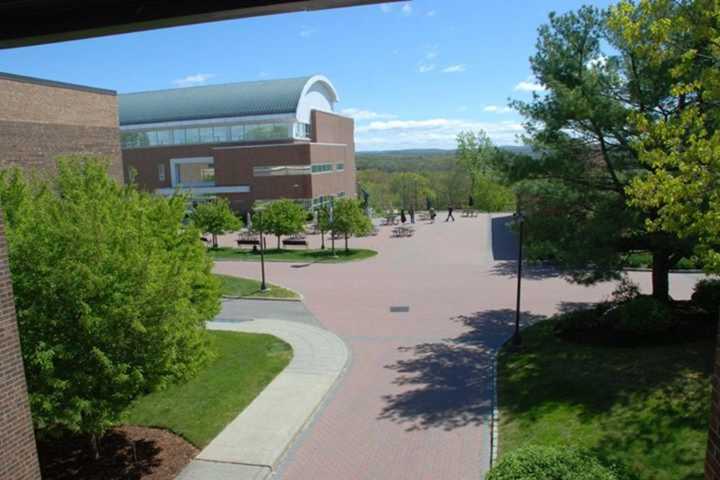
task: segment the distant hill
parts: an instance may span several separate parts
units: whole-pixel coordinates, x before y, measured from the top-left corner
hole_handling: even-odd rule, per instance
[[[388,172],[409,171],[419,172],[424,171],[440,171],[447,170],[451,165],[456,153],[455,149],[406,149],[402,150],[374,151],[357,152],[356,157],[357,170],[380,170]],[[530,146],[514,146],[500,146],[499,148],[519,154],[533,154]]]

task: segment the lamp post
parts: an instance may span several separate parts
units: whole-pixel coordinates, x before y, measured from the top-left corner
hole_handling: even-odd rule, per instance
[[[266,291],[267,289],[265,272],[264,251],[264,238],[263,234],[264,230],[264,225],[262,215],[262,209],[258,209],[258,214],[259,232],[260,236],[259,240],[260,244],[261,268],[261,291]]]
[[[331,247],[332,257],[337,257],[335,249],[334,220],[334,196],[330,196],[330,201],[329,220],[331,228]]]
[[[520,331],[520,314],[521,292],[522,269],[523,251],[523,243],[524,223],[525,219],[522,213],[518,210],[513,216],[515,223],[519,226],[518,239],[517,271],[517,289],[516,304],[515,325],[515,329],[512,340],[514,346],[518,346],[522,343]]]

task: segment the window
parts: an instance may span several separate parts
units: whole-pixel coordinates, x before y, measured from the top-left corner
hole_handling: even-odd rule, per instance
[[[184,129],[173,129],[173,143],[177,145],[181,145],[186,143],[186,130]]]
[[[227,142],[229,138],[228,131],[228,126],[217,126],[213,128],[213,142],[218,143]]]
[[[295,138],[310,138],[310,125],[305,123],[294,123],[294,134]]]
[[[323,163],[325,164],[313,164],[312,167],[312,173],[314,174],[327,173],[332,171],[333,169],[333,164],[327,163]]]
[[[210,158],[204,158],[180,159],[175,159],[171,160],[174,170],[173,186],[180,185],[188,187],[199,186],[211,186],[215,185],[214,161]]]
[[[338,171],[344,171],[345,166],[344,163],[337,163],[335,168],[337,172]]]
[[[296,165],[290,166],[259,166],[253,168],[253,173],[255,177],[264,176],[276,176],[299,175],[306,175],[311,173],[310,166]]]
[[[158,180],[162,182],[163,181],[165,181],[165,164],[163,163],[159,164],[158,165]]]
[[[245,139],[245,134],[244,132],[245,130],[243,125],[234,125],[230,127],[230,140],[233,141],[241,141]]]
[[[186,130],[186,143],[189,144],[196,144],[200,142],[200,138],[199,129],[197,128],[189,128],[187,129]]]
[[[173,142],[172,135],[172,131],[170,130],[159,130],[158,132],[157,130],[158,145],[171,145]]]
[[[213,131],[212,127],[202,127],[200,128],[199,129],[199,143],[212,143],[213,141]]]

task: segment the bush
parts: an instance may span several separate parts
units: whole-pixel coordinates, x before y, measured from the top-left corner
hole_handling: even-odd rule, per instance
[[[500,462],[487,475],[486,480],[621,480],[613,470],[602,465],[596,458],[574,449],[565,447],[550,447],[530,446],[517,449],[503,456]]]
[[[590,309],[582,309],[569,312],[562,314],[557,317],[557,322],[554,327],[556,333],[562,336],[573,336],[574,334],[597,329],[603,326],[603,317],[601,308],[592,308]]]
[[[186,198],[163,198],[120,185],[108,176],[106,165],[92,158],[71,158],[60,160],[56,178],[26,180],[18,171],[0,174],[0,198],[6,211],[8,248],[22,349],[34,423],[40,437],[70,431],[98,437],[117,420],[121,411],[138,395],[194,374],[209,354],[203,323],[219,311],[219,285],[210,272],[212,263],[199,239],[200,233],[193,225],[183,226]]]
[[[691,297],[692,302],[713,316],[715,320],[718,316],[720,301],[720,279],[701,279],[695,286],[694,291]]]
[[[605,315],[613,329],[617,332],[634,336],[648,336],[662,334],[668,332],[672,325],[672,315],[668,305],[650,296],[643,295],[620,304],[606,312]]]

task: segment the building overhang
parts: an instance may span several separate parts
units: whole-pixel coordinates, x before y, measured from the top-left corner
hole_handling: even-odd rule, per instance
[[[0,49],[79,39],[216,21],[301,11],[316,10],[373,4],[400,0],[215,0],[193,1],[161,0],[106,0],[101,2],[94,0],[19,0],[0,3]]]

